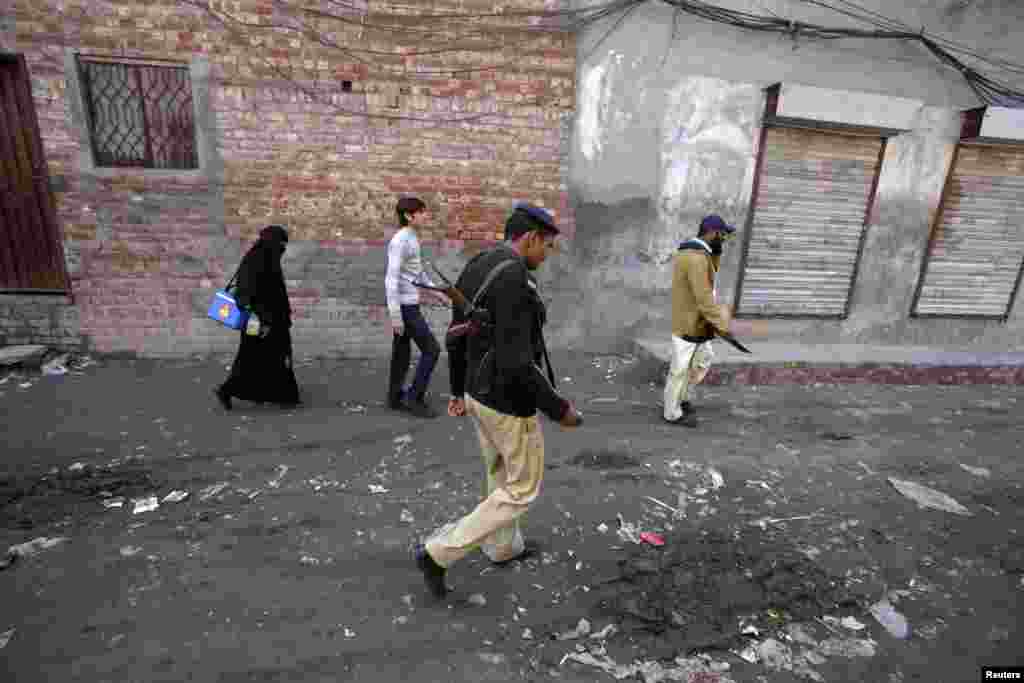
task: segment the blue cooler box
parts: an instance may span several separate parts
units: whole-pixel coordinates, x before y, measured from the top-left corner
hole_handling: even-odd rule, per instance
[[[246,311],[240,309],[234,297],[222,290],[218,290],[212,300],[208,312],[208,317],[222,324],[231,329],[240,330],[246,326],[250,314]]]

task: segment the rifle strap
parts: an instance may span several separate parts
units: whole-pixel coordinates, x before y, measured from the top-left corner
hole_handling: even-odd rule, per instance
[[[472,313],[490,285],[502,271],[517,261],[519,259],[509,258],[499,263],[492,268],[475,294],[469,308]]]

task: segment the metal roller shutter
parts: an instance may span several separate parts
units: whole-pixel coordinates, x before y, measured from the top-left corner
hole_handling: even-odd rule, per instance
[[[860,250],[865,221],[875,187],[885,142],[882,137],[798,128],[773,127],[766,130],[765,145],[741,283],[738,311],[741,315],[832,317],[845,317]]]
[[[915,302],[914,314],[922,316],[957,316],[1002,318],[1008,314],[1014,293],[1018,286],[1024,255],[1024,147],[961,143],[958,147],[937,220],[931,234]]]

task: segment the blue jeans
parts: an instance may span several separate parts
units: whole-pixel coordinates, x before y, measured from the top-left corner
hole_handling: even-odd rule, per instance
[[[422,399],[429,384],[432,373],[440,355],[440,346],[423,315],[418,304],[400,306],[404,327],[403,335],[393,335],[393,342],[389,381],[388,402],[394,405],[404,398],[415,400]],[[411,360],[411,344],[414,340],[421,353],[413,382],[407,393],[403,396],[403,386]]]

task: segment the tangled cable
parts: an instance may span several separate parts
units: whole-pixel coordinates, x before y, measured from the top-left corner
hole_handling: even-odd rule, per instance
[[[418,12],[377,5],[371,12],[367,0],[323,0],[318,8],[293,0],[268,0],[275,16],[273,21],[249,21],[208,0],[176,0],[181,5],[194,8],[232,29],[283,31],[311,37],[323,47],[336,49],[356,62],[374,66],[377,59],[394,57],[396,52],[369,48],[334,38],[332,32],[318,27],[324,22],[392,36],[407,35],[419,47],[400,51],[400,55],[439,59],[454,53],[525,46],[533,33],[579,32],[604,20],[615,20],[584,58],[595,52],[633,12],[653,0],[610,0],[570,9],[504,10],[485,12],[446,11]],[[730,9],[699,0],[657,0],[675,9],[672,38],[676,36],[677,20],[680,13],[745,30],[776,33],[793,39],[840,40],[845,38],[913,41],[922,45],[943,64],[959,72],[982,102],[989,105],[1024,108],[1024,91],[977,70],[963,61],[968,58],[995,70],[1024,75],[1024,66],[983,54],[976,49],[918,30],[847,0],[800,0],[806,4],[816,5],[862,22],[872,28],[833,27]],[[518,59],[514,56],[501,64],[418,67],[408,76],[426,78],[489,71],[510,66]],[[510,39],[510,32],[523,34]]]
[[[915,32],[898,22],[844,0],[836,0],[846,6],[841,8],[820,0],[803,0],[875,25],[876,29],[836,28],[810,23],[796,22],[775,16],[765,16],[721,7],[697,0],[660,0],[680,11],[704,19],[737,27],[742,29],[783,34],[793,37],[829,40],[852,38],[917,41],[944,64],[958,71],[982,102],[988,105],[1012,107],[1024,107],[1024,92],[981,73],[951,53],[955,51],[974,58],[1006,71],[1024,73],[1024,67],[1000,60],[994,60],[950,41],[931,37],[923,31]],[[649,0],[635,0],[637,5]]]

